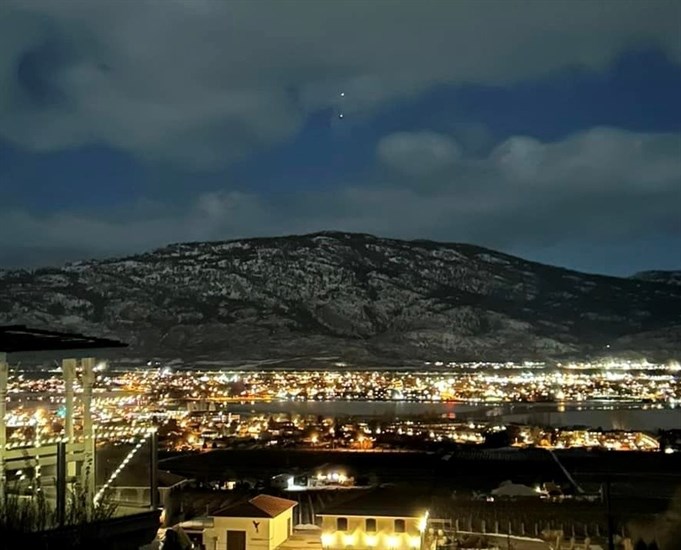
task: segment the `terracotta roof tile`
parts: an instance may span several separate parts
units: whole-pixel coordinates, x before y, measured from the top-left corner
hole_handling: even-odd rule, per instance
[[[245,502],[238,503],[219,510],[211,515],[221,517],[233,517],[248,518],[252,517],[263,518],[274,518],[296,505],[295,501],[263,494],[261,494]]]
[[[265,512],[271,517],[275,517],[293,507],[297,504],[295,501],[269,495],[262,494],[253,498],[249,502]]]
[[[210,515],[217,517],[257,518],[272,518],[269,514],[250,502],[242,502],[240,503],[234,504],[218,510]]]

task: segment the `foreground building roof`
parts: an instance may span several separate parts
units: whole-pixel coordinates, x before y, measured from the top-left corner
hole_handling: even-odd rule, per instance
[[[217,511],[212,515],[217,517],[262,518],[275,518],[298,504],[294,501],[269,495],[261,494],[245,502],[235,504]]]
[[[421,517],[430,507],[430,497],[426,496],[421,492],[414,493],[406,489],[391,487],[389,488],[380,488],[358,492],[343,499],[332,503],[321,511],[317,515],[344,516],[367,516],[403,518],[408,517],[412,518]]]
[[[127,344],[111,339],[85,336],[81,334],[31,328],[24,325],[9,325],[0,327],[0,352],[8,355],[25,354],[32,354],[44,352],[70,352],[77,350],[81,352],[79,355],[92,350],[97,350],[127,347]],[[74,356],[70,353],[69,356]]]

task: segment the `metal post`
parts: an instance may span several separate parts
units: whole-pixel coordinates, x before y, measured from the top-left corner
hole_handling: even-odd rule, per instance
[[[83,417],[84,459],[81,473],[82,483],[85,490],[88,518],[91,517],[94,502],[96,477],[95,466],[95,438],[92,414],[92,396],[94,381],[94,358],[86,358],[81,361],[83,371],[82,375],[83,397],[82,395],[83,411]]]
[[[65,386],[65,410],[64,435],[66,439],[66,443],[70,444],[74,444],[74,419],[75,415],[74,404],[74,385],[76,373],[76,367],[77,363],[75,359],[64,359],[62,362],[62,369]],[[75,477],[76,473],[76,463],[72,461],[67,464],[67,475],[71,478]]]
[[[152,428],[150,435],[150,505],[153,511],[159,508],[158,482],[158,456],[157,433],[156,428]]]
[[[66,453],[66,443],[64,441],[57,443],[56,487],[56,507],[57,521],[59,526],[63,526],[65,521],[66,503],[66,478],[67,474]]]
[[[608,542],[608,550],[615,550],[614,541],[614,523],[612,515],[611,488],[611,481],[609,477],[606,480],[604,496],[605,496],[607,513]]]
[[[6,425],[5,420],[7,391],[8,375],[9,367],[6,361],[6,354],[0,351],[0,503],[4,503],[6,484],[5,459],[6,445]]]

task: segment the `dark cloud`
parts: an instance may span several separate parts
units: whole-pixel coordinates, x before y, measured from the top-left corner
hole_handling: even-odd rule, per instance
[[[440,173],[453,167],[461,155],[460,147],[451,137],[433,132],[423,131],[421,132],[401,132],[388,135],[379,141],[377,154],[380,161],[388,167],[411,176],[427,176]]]
[[[159,173],[173,175],[154,187],[183,186],[183,202],[165,198],[97,211],[51,207],[42,216],[25,208],[0,204],[0,265],[41,264],[82,257],[129,253],[176,241],[232,238],[333,229],[370,232],[386,236],[466,241],[514,251],[588,248],[591,259],[602,249],[626,250],[626,242],[678,242],[681,235],[681,139],[680,135],[630,132],[614,128],[590,128],[553,143],[517,134],[496,145],[492,131],[474,121],[452,121],[451,132],[434,132],[426,125],[420,131],[391,133],[378,139],[369,177],[312,190],[260,193],[250,180],[235,182],[226,177],[222,191],[187,191],[199,174],[223,178],[220,169],[234,160],[292,138],[313,114],[343,112],[363,121],[395,99],[407,100],[442,83],[474,83],[492,87],[545,76],[565,67],[603,68],[627,48],[657,47],[676,62],[681,62],[681,3],[675,0],[600,2],[549,1],[361,2],[246,0],[95,1],[3,0],[0,11],[0,138],[33,152],[72,150],[82,145],[104,145],[140,159],[151,159]]]
[[[408,96],[439,82],[502,83],[537,76],[564,66],[602,67],[626,47],[654,44],[681,60],[681,39],[678,32],[681,4],[673,0],[604,2],[549,1],[366,2],[252,1],[178,0],[160,3],[155,1],[5,0],[0,9],[0,136],[35,150],[57,150],[85,143],[102,143],[148,158],[211,168],[293,135],[309,112],[336,105],[339,90],[346,91],[347,109],[358,112],[369,110],[389,99]]]

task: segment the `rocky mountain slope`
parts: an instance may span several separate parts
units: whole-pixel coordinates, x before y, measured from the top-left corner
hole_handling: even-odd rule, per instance
[[[651,282],[656,282],[677,285],[681,286],[681,270],[653,270],[649,271],[645,271],[637,273],[631,278]]]
[[[221,242],[176,244],[148,253],[120,259],[80,262],[63,267],[25,271],[0,271],[0,323],[19,323],[81,331],[89,334],[118,337],[130,343],[132,356],[216,360],[239,360],[289,357],[334,356],[354,361],[377,359],[529,359],[631,351],[665,358],[678,354],[681,322],[681,287],[640,280],[590,275],[543,265],[471,245],[384,239],[361,234],[327,232],[309,235]]]

